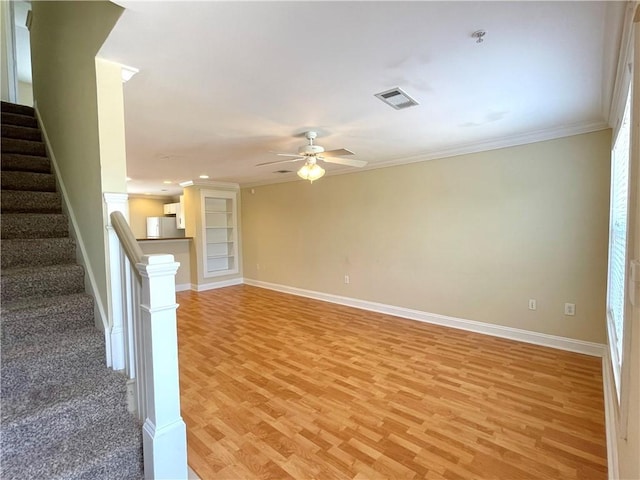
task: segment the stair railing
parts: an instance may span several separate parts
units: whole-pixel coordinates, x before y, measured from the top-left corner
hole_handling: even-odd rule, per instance
[[[143,442],[145,479],[187,479],[186,427],[180,415],[180,403],[177,337],[175,290],[175,275],[180,264],[170,254],[144,255],[121,211],[115,211],[110,214],[111,226],[118,238],[119,261],[111,261],[111,268],[119,266],[122,289],[117,295],[122,303],[122,323],[124,350],[124,369],[129,380],[129,406],[143,424]]]

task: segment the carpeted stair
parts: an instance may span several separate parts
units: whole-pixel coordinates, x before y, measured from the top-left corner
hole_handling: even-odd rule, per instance
[[[0,479],[143,479],[141,427],[127,411],[125,377],[106,367],[104,335],[94,326],[93,298],[84,292],[84,269],[75,262],[75,243],[69,236],[68,221],[61,209],[60,199],[33,108],[1,102],[1,149],[1,254],[0,258],[1,346]]]

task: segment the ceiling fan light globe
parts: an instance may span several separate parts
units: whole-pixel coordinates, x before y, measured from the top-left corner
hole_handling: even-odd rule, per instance
[[[299,177],[305,180],[309,180],[311,183],[325,175],[325,171],[322,167],[317,164],[311,164],[307,163],[302,167],[298,171],[297,173]]]

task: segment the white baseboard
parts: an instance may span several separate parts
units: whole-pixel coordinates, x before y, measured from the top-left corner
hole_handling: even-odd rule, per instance
[[[229,286],[239,285],[245,283],[243,278],[239,277],[241,278],[237,278],[204,284],[191,284],[190,289],[197,292],[221,288]]]
[[[618,451],[618,406],[616,388],[612,369],[610,353],[606,349],[602,359],[603,385],[607,450],[608,476],[608,480],[617,480],[619,476]]]
[[[43,138],[55,175],[57,184],[62,197],[63,205],[63,210],[68,217],[70,222],[70,233],[76,244],[76,255],[77,261],[85,268],[85,285],[86,289],[90,290],[94,300],[94,310],[96,317],[96,326],[105,332],[109,332],[108,318],[105,307],[102,303],[98,290],[96,279],[90,263],[84,241],[80,232],[77,220],[74,211],[70,204],[66,188],[61,176],[58,164],[53,150],[50,143],[46,129],[41,117],[36,103],[34,107]],[[105,333],[107,365],[111,367],[111,354],[110,335]]]
[[[324,301],[413,320],[504,338],[593,356],[602,357],[605,351],[605,345],[540,333],[509,327],[453,317],[400,307],[330,294],[245,278],[245,284]]]
[[[175,290],[176,292],[180,292],[185,291],[192,290],[192,284],[188,283],[189,284],[176,284],[175,286]]]

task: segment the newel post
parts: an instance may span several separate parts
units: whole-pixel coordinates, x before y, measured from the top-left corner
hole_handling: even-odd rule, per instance
[[[176,313],[177,305],[175,301],[175,275],[180,264],[174,261],[173,255],[144,255],[141,263],[136,266],[141,275],[142,285],[140,303],[140,315],[144,364],[143,370],[146,408],[146,417],[143,428],[144,470],[146,479],[187,479],[187,467],[186,428],[180,413],[180,403]]]
[[[112,225],[110,215],[116,211],[120,211],[128,219],[128,193],[104,193],[106,228],[107,232],[106,245],[109,298],[108,323],[105,327],[105,337],[107,345],[107,364],[115,370],[123,370],[126,366],[125,355],[124,310],[125,312],[124,287],[122,280],[122,271],[123,265],[121,257],[121,249],[120,242]]]

